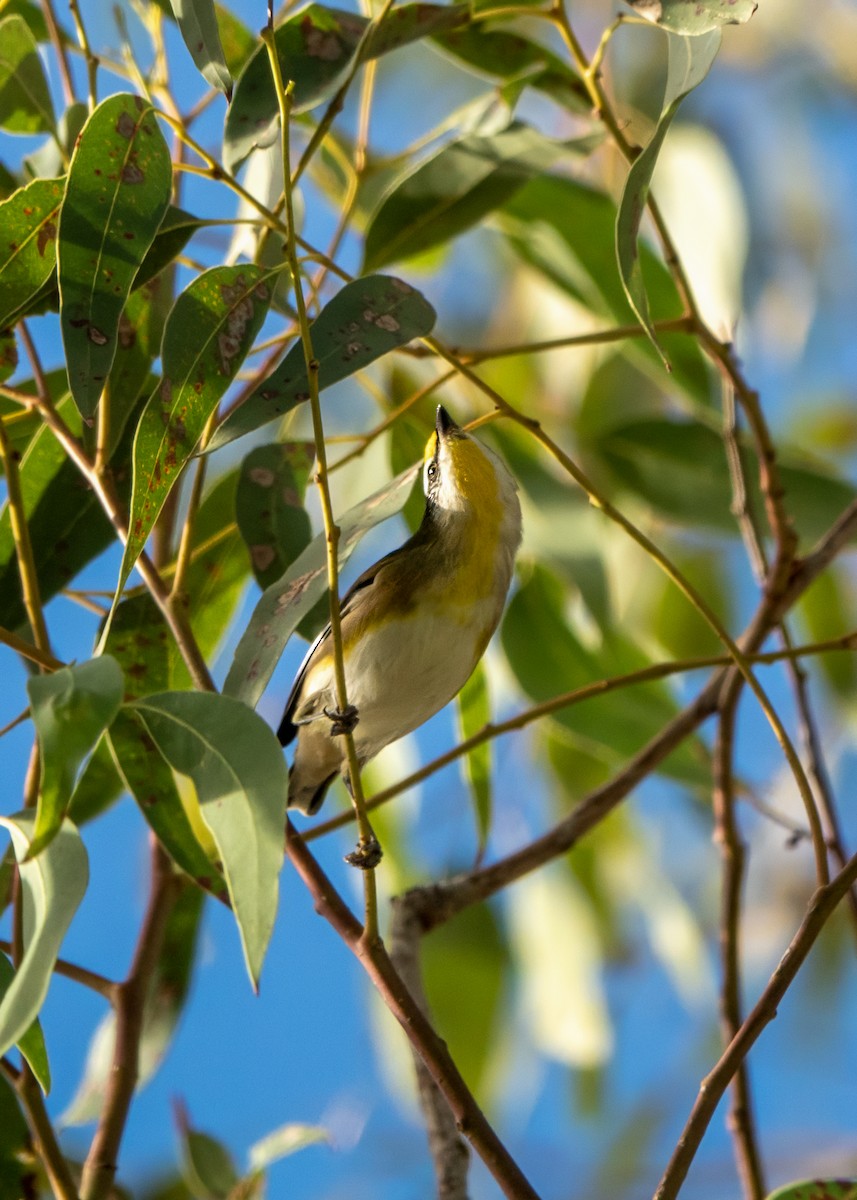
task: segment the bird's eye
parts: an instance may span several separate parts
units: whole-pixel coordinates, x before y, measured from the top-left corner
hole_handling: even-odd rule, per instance
[[[429,464],[427,471],[427,476],[430,481],[436,480],[438,473],[438,468],[437,463],[433,462]]]

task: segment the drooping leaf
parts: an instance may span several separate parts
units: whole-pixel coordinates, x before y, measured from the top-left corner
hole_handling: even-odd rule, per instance
[[[14,14],[0,21],[0,127],[10,133],[29,134],[52,131],[55,126],[55,119],[47,81],[38,52],[38,45],[28,25],[20,15]]]
[[[652,325],[638,246],[639,232],[658,155],[670,125],[684,97],[705,78],[720,48],[721,34],[718,27],[696,38],[687,38],[674,34],[669,34],[669,54],[668,77],[661,116],[649,143],[634,161],[629,171],[617,216],[616,231],[616,252],[621,278],[631,306],[669,370],[670,364],[661,347]]]
[[[60,830],[80,767],[118,711],[123,692],[123,676],[117,661],[107,655],[48,674],[31,676],[27,683],[31,711],[38,738],[41,770],[37,815],[29,853],[40,854]]]
[[[176,1104],[176,1119],[180,1142],[183,1176],[192,1195],[203,1200],[229,1200],[230,1195],[236,1195],[233,1190],[240,1186],[239,1176],[228,1150],[221,1142],[211,1136],[192,1127],[187,1112],[182,1104]]]
[[[478,838],[477,861],[482,860],[490,830],[492,810],[491,767],[491,742],[487,741],[472,749],[460,762],[462,773],[470,792],[475,814]],[[456,698],[459,732],[461,741],[480,731],[491,719],[491,708],[485,671],[483,665],[479,664]]]
[[[534,174],[541,174],[560,157],[573,151],[589,153],[597,141],[589,138],[564,143],[550,140],[533,128],[516,122],[494,136],[468,135],[445,146],[409,172],[392,188],[372,217],[366,233],[363,271],[372,271],[440,245],[469,228],[510,199]]]
[[[323,533],[316,537],[280,579],[264,592],[238,645],[224,685],[224,691],[229,695],[238,697],[250,706],[257,703],[290,637],[302,619],[325,593],[327,582],[326,555],[326,539]],[[413,467],[336,520],[340,528],[339,553],[340,568],[345,563],[362,536],[377,524],[400,510],[410,492],[417,470]]]
[[[311,539],[311,521],[302,503],[315,455],[314,445],[310,443],[273,443],[257,447],[243,460],[236,495],[235,511],[238,525],[249,552],[254,574],[261,587],[265,588],[279,579]]]
[[[35,1020],[26,1032],[19,1038],[18,1048],[28,1063],[45,1094],[50,1091],[51,1081],[50,1071],[44,1037],[39,1021]],[[15,972],[13,965],[4,954],[0,954],[0,1000],[14,980]]]
[[[118,340],[114,359],[105,387],[109,405],[108,451],[112,454],[120,442],[131,413],[140,408],[142,392],[151,390],[151,367],[160,350],[170,291],[167,279],[157,275],[149,282],[131,293],[120,317]]]
[[[60,214],[57,254],[62,333],[68,365],[70,388],[84,419],[92,418],[112,363],[119,333],[119,318],[139,268],[154,239],[170,201],[172,170],[169,150],[149,104],[130,94],[117,94],[103,101],[90,116],[76,144]]]
[[[243,361],[267,313],[276,271],[266,271],[251,265],[214,267],[196,278],[178,298],[167,320],[162,347],[162,378],[149,400],[138,425],[134,447],[134,476],[129,533],[119,579],[120,591],[139,555],[170,492],[198,442],[207,421]]]
[[[174,206],[170,206],[164,216],[157,233],[134,278],[133,289],[139,288],[163,271],[182,251],[193,234],[207,225],[205,220]]]
[[[452,57],[465,63],[479,73],[506,82],[517,81],[544,92],[559,103],[578,112],[589,112],[591,100],[581,79],[561,58],[546,46],[509,30],[492,27],[489,21],[471,23],[453,31],[432,35],[432,41]]]
[[[82,771],[72,794],[66,814],[78,828],[99,816],[118,800],[124,789],[123,782],[116,770],[110,751],[107,735],[103,735]]]
[[[676,34],[698,36],[726,25],[745,23],[752,17],[758,7],[757,0],[695,0],[694,4],[685,0],[626,0],[638,15]]]
[[[169,914],[161,951],[144,1005],[137,1086],[141,1087],[154,1075],[168,1048],[186,1000],[192,978],[204,897],[197,888],[184,887]],[[82,1081],[60,1120],[65,1127],[94,1121],[102,1111],[105,1091],[113,1072],[115,1044],[115,1015],[111,1010],[102,1021],[91,1039]]]
[[[230,96],[232,81],[225,59],[213,0],[171,0],[172,8],[186,45],[198,69],[210,85]]]
[[[219,851],[251,981],[256,986],[277,910],[278,880],[283,854],[288,774],[278,741],[268,726],[249,707],[227,696],[212,693],[170,692],[137,700],[132,710],[142,718],[156,746],[173,769],[193,779],[204,820],[213,835]]]
[[[0,244],[0,328],[14,324],[53,273],[56,260],[56,221],[63,193],[63,181],[59,179],[38,179],[17,191],[0,205],[0,226],[3,230],[3,238]]]
[[[53,841],[35,859],[29,856],[35,821],[34,813],[28,812],[0,818],[0,824],[9,831],[17,860],[23,897],[23,927],[24,955],[11,984],[0,1002],[0,1054],[5,1054],[10,1047],[19,1043],[38,1015],[48,989],[61,942],[86,889],[88,881],[88,859],[76,828],[66,819]]]
[[[511,245],[521,257],[576,300],[594,312],[624,325],[634,323],[635,317],[624,290],[617,266],[615,247],[616,205],[606,193],[566,177],[535,177],[504,206],[503,226]],[[659,339],[673,366],[671,381],[700,403],[710,404],[713,396],[712,377],[696,339],[684,333],[659,334]],[[639,248],[652,320],[675,318],[682,314],[683,305],[667,268],[642,239]],[[659,361],[658,353],[646,337],[628,341],[626,352],[648,365]]]
[[[199,813],[199,804],[190,787],[178,787],[172,771],[159,752],[140,716],[126,706],[114,720],[107,735],[110,752],[127,790],[134,798],[146,820],[173,861],[200,886],[224,901],[228,897],[226,883],[215,864],[217,852],[210,834]],[[134,700],[153,693],[190,686],[186,668],[174,648],[164,618],[147,592],[124,599],[115,612],[105,647],[121,664],[127,681],[126,700]]]
[[[324,307],[310,329],[314,357],[319,363],[318,384],[320,391],[363,368],[394,349],[430,332],[436,319],[435,311],[421,294],[399,279],[383,275],[372,275],[345,285]],[[302,344],[296,341],[280,365],[216,430],[209,444],[209,449],[216,449],[284,414],[309,398],[309,387]]]
[[[330,1135],[324,1127],[294,1122],[290,1122],[266,1135],[251,1146],[249,1153],[249,1163],[252,1171],[262,1171],[275,1162],[310,1145],[330,1141]]]
[[[311,3],[275,29],[275,43],[283,79],[294,81],[293,112],[305,112],[333,96],[347,72],[370,22],[353,12]],[[235,173],[252,150],[270,145],[278,134],[279,110],[266,47],[262,44],[251,57],[238,80],[227,115],[224,133],[224,164]],[[373,31],[362,50],[363,59],[372,59],[417,39],[464,23],[468,18],[468,5],[413,4],[397,5]]]

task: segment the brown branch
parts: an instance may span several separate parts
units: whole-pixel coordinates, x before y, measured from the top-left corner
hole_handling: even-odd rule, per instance
[[[366,938],[364,929],[344,903],[292,825],[287,823],[286,854],[314,898],[316,911],[328,921],[359,961],[391,1012],[397,1019],[449,1105],[458,1127],[488,1168],[504,1195],[512,1200],[538,1200],[538,1196],[485,1117],[461,1076],[445,1044],[437,1035],[395,969],[381,941]]]
[[[764,1029],[777,1016],[777,1008],[828,920],[849,889],[857,882],[857,854],[827,885],[817,889],[810,900],[805,917],[755,1005],[715,1066],[701,1083],[698,1096],[679,1139],[672,1157],[655,1193],[654,1200],[675,1200],[712,1117],[736,1071]]]
[[[109,1077],[100,1119],[82,1171],[80,1191],[80,1200],[106,1200],[111,1195],[116,1173],[119,1150],[139,1074],[139,1057],[146,999],[163,943],[168,920],[182,883],[154,838],[152,844],[152,875],[149,901],[130,971],[125,981],[116,986],[116,1034],[112,1070]]]
[[[0,627],[0,642],[24,657],[40,666],[47,671],[54,671],[60,669],[66,665],[52,654],[41,649],[28,642],[13,632]]]
[[[58,958],[53,965],[54,973],[74,981],[98,993],[111,1003],[115,1001],[117,985],[111,980],[97,973],[73,963]],[[0,939],[0,950],[7,954],[12,955],[12,943]]]
[[[436,1176],[438,1200],[468,1200],[467,1180],[470,1155],[466,1141],[461,1137],[451,1108],[421,1057],[412,1048],[420,1105],[425,1123]],[[393,897],[390,939],[390,960],[422,1013],[429,1019],[430,1013],[423,986],[419,952],[420,939],[423,931],[419,922],[408,906]]]
[[[732,685],[721,701],[717,734],[713,756],[713,806],[715,822],[715,840],[720,848],[723,863],[720,925],[719,932],[722,975],[720,997],[720,1012],[724,1043],[729,1045],[742,1025],[740,942],[742,899],[746,854],[735,816],[734,764],[733,760],[735,717],[742,689],[740,678],[735,677]],[[743,1060],[739,1065],[733,1081],[731,1105],[727,1123],[733,1139],[737,1166],[747,1200],[763,1200],[766,1192],[751,1099],[748,1065]]]

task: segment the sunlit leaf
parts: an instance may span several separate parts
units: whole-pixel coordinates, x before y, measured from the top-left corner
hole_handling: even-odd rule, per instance
[[[27,308],[28,302],[36,295],[53,273],[56,260],[56,221],[63,193],[63,181],[59,179],[38,179],[16,192],[0,205],[0,225],[4,231],[0,246],[0,328],[14,323]]]
[[[0,21],[0,127],[10,133],[25,134],[48,132],[54,129],[55,121],[48,85],[39,55],[37,42],[24,19],[18,15],[11,15]]]
[[[192,978],[204,898],[203,893],[192,887],[184,887],[173,905],[166,926],[163,943],[144,1005],[139,1057],[137,1087],[142,1087],[155,1073],[168,1049],[187,998]],[[68,1126],[84,1124],[96,1119],[102,1111],[106,1089],[113,1073],[116,1024],[115,1015],[111,1010],[101,1021],[91,1039],[83,1076],[75,1094],[61,1118],[62,1124]]]
[[[492,807],[491,766],[491,742],[487,741],[472,749],[461,761],[461,769],[470,792],[474,807],[478,837],[477,859],[481,859],[486,847],[491,825]],[[456,698],[460,740],[468,738],[483,728],[491,719],[491,708],[486,675],[483,665],[479,664]]]
[[[243,361],[267,313],[276,271],[266,271],[251,265],[212,268],[195,279],[178,298],[168,318],[162,346],[162,378],[149,400],[138,425],[134,447],[134,475],[129,534],[120,575],[120,589],[137,559],[166,500],[198,442],[207,421]]]
[[[50,1091],[51,1077],[44,1037],[40,1023],[37,1019],[18,1041],[18,1048],[29,1065],[45,1094]],[[14,980],[15,972],[13,965],[4,955],[0,953],[0,1000]]]
[[[638,15],[674,33],[697,36],[727,25],[745,23],[752,17],[758,6],[756,0],[694,0],[693,4],[685,0],[626,0]]]
[[[132,292],[121,315],[116,352],[105,387],[109,405],[109,420],[108,443],[109,453],[113,453],[119,444],[131,414],[140,407],[142,393],[151,389],[151,372],[154,360],[159,355],[170,292],[167,279],[162,276],[157,276],[146,284]]]
[[[41,770],[37,814],[30,852],[35,855],[41,852],[58,833],[67,809],[80,767],[118,711],[123,692],[123,676],[117,661],[107,655],[51,673],[31,676],[26,685],[38,738]]]
[[[288,774],[278,741],[266,723],[243,703],[216,693],[170,692],[137,700],[132,710],[142,718],[156,746],[173,769],[192,778],[205,821],[213,835],[219,850],[251,980],[256,987],[277,909],[278,877],[283,858],[286,799],[288,791]]]
[[[97,817],[115,803],[124,790],[123,782],[117,773],[110,751],[106,734],[99,741],[79,777],[71,797],[67,811],[68,817],[79,827]]]
[[[229,95],[232,85],[232,80],[224,57],[213,0],[171,0],[173,11],[186,45],[198,69],[209,84]]]
[[[394,349],[430,332],[436,320],[435,311],[419,292],[394,276],[374,275],[347,284],[326,304],[310,328],[314,358],[319,362],[318,387],[322,390],[363,368]],[[234,439],[258,428],[310,398],[303,345],[297,340],[282,362],[218,428],[209,443],[209,449],[215,449]]]
[[[493,136],[468,135],[445,146],[409,172],[388,193],[372,217],[366,234],[363,271],[371,271],[443,244],[478,223],[485,216],[501,206],[534,175],[544,173],[557,159],[576,148],[586,154],[595,146],[589,138],[576,143],[552,141],[530,126],[515,123]]]
[[[175,1108],[180,1144],[183,1176],[192,1195],[200,1200],[227,1200],[240,1181],[238,1174],[228,1150],[221,1142],[211,1136],[192,1127],[187,1112],[182,1104],[176,1103]]]
[[[120,315],[139,268],[154,239],[171,197],[172,168],[169,150],[149,104],[130,94],[117,94],[102,102],[89,118],[76,144],[60,214],[57,254],[63,341],[66,353],[72,393],[84,419],[92,418],[112,363],[119,334]]]
[[[279,579],[312,538],[311,522],[302,504],[315,454],[313,443],[273,443],[253,449],[243,461],[236,496],[236,519],[249,552],[254,574],[263,589]]]
[[[816,1178],[789,1184],[769,1194],[767,1200],[857,1200],[857,1180]]]
[[[306,549],[280,579],[264,592],[238,645],[224,685],[224,691],[252,706],[257,703],[290,637],[302,619],[324,594],[327,586],[326,537],[322,532]],[[340,567],[344,564],[363,535],[376,525],[400,510],[410,492],[417,470],[413,467],[336,520],[340,528],[339,553]]]
[[[719,28],[692,39],[669,34],[669,61],[667,82],[662,112],[655,131],[646,147],[635,159],[630,168],[617,215],[616,234],[616,250],[620,273],[630,304],[667,366],[670,367],[653,328],[638,246],[639,231],[657,158],[669,127],[684,97],[705,78],[720,48],[721,34]]]
[[[36,858],[28,858],[35,821],[34,813],[28,812],[0,818],[0,823],[10,834],[18,863],[23,899],[23,927],[24,955],[11,984],[0,1002],[0,1055],[19,1042],[37,1016],[46,995],[62,940],[75,912],[83,897],[88,883],[88,859],[76,828],[66,819],[51,843]]]
[[[249,1152],[249,1162],[252,1170],[261,1171],[275,1162],[311,1145],[329,1141],[330,1136],[327,1130],[320,1126],[291,1122],[273,1131],[253,1144]]]

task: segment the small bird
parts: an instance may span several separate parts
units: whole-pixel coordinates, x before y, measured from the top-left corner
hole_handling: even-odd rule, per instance
[[[456,695],[473,671],[498,624],[512,576],[515,554],[521,538],[521,515],[515,481],[499,457],[457,425],[441,405],[424,453],[423,477],[426,507],[419,529],[403,546],[382,558],[359,577],[342,600],[340,610],[348,713],[338,713],[331,628],[327,626],[309,649],[295,679],[277,735],[284,746],[298,739],[290,777],[288,805],[311,815],[319,809],[329,786],[340,771],[348,778],[347,752],[340,734],[353,727],[356,753],[361,767],[388,745],[428,720]]]

